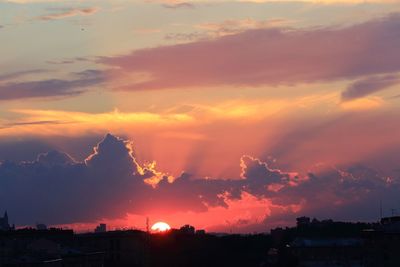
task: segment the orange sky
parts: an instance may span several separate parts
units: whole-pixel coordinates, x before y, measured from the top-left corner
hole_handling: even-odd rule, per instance
[[[147,215],[154,221],[167,221],[173,228],[188,223],[207,230],[244,232],[265,231],[274,226],[292,224],[296,216],[306,215],[351,220],[374,220],[377,214],[369,208],[376,199],[384,197],[388,210],[398,202],[395,193],[399,183],[400,113],[400,63],[399,48],[400,6],[398,1],[186,1],[90,1],[0,1],[0,47],[2,57],[0,67],[0,210],[7,209],[14,215],[17,225],[29,225],[38,221],[86,230],[101,222],[107,222],[111,228],[137,227],[143,229]],[[57,205],[69,211],[56,218]],[[71,193],[81,200],[82,205],[77,208]],[[32,202],[31,211],[23,207]],[[48,206],[47,213],[39,208]],[[143,181],[153,181],[153,187]]]

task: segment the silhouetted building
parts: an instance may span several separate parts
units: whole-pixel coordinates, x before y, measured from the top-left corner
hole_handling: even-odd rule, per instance
[[[400,258],[397,251],[400,246],[400,232],[393,231],[393,227],[400,224],[400,217],[383,218],[381,223],[341,222],[326,220],[309,219],[308,217],[301,217],[297,220],[299,227],[273,228],[270,235],[264,234],[243,235],[237,234],[205,234],[204,230],[197,230],[189,224],[162,234],[153,234],[137,230],[117,231],[106,231],[106,224],[101,224],[96,227],[96,233],[74,234],[72,230],[55,229],[41,230],[28,228],[11,231],[0,231],[0,267],[18,266],[107,267],[128,267],[182,266],[201,267],[207,266],[286,267],[306,266],[311,267],[332,267],[347,266],[351,267],[400,266]]]
[[[205,235],[206,233],[207,232],[203,229],[198,229],[200,230],[197,230],[194,232],[198,235]]]
[[[393,216],[391,217],[386,217],[381,219],[381,227],[384,232],[400,233],[400,216]]]
[[[310,218],[308,217],[303,217],[305,216],[301,217],[300,217],[296,219],[297,223],[297,227],[301,227],[308,226],[310,223]]]
[[[104,223],[100,224],[95,228],[94,232],[97,233],[103,233],[107,231],[107,229],[106,224],[102,224]]]
[[[36,229],[39,230],[47,230],[47,225],[40,223],[39,222],[36,226]]]
[[[0,217],[0,230],[4,230],[6,231],[11,229],[11,228],[9,224],[8,214],[6,210],[3,217]]]
[[[180,232],[186,234],[195,234],[195,228],[193,226],[189,225],[185,225],[180,228]]]
[[[278,266],[279,260],[279,250],[275,248],[270,248],[267,253],[267,266]]]
[[[281,244],[283,242],[286,234],[288,232],[284,229],[280,227],[277,228],[273,229],[271,229],[270,234],[275,244]]]
[[[333,238],[316,239],[296,238],[290,245],[293,253],[298,260],[299,266],[363,266],[363,239],[357,239]]]
[[[91,248],[92,251],[103,251],[105,256],[105,266],[147,266],[145,264],[148,241],[148,234],[144,232],[136,230],[128,230],[126,231],[113,231],[92,233],[88,233],[76,235],[76,239],[80,247],[85,248]]]
[[[96,248],[89,248],[80,245],[72,230],[65,230],[52,228],[47,230],[39,230],[29,228],[12,231],[4,231],[0,232],[0,266],[15,267],[13,266],[24,267],[54,266],[67,267],[104,267],[105,255],[104,251],[96,250]]]
[[[380,266],[386,266],[395,267],[400,266],[399,248],[400,246],[400,232],[387,232],[384,230],[372,230],[372,229],[364,232],[364,238],[366,243],[364,252],[365,258],[365,266],[369,267]]]

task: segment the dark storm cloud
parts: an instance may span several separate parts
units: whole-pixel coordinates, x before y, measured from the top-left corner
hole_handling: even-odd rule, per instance
[[[0,85],[0,100],[12,100],[28,98],[39,98],[63,96],[71,96],[81,94],[86,91],[81,88],[93,86],[104,82],[104,77],[102,71],[92,70],[88,70],[74,74],[78,78],[69,80],[55,79],[21,82],[11,82]]]
[[[400,188],[397,179],[384,177],[375,170],[357,164],[345,170],[330,168],[303,175],[270,168],[266,163],[249,156],[243,156],[241,160],[242,173],[238,179],[219,180],[207,179],[194,179],[185,172],[172,183],[167,181],[167,177],[161,174],[161,181],[154,188],[143,181],[159,174],[156,170],[138,164],[130,143],[114,136],[108,134],[95,148],[92,154],[82,163],[65,153],[54,151],[40,154],[35,161],[15,163],[4,161],[0,166],[0,210],[5,209],[12,210],[17,224],[31,224],[39,220],[52,224],[60,224],[78,222],[90,222],[106,218],[121,218],[127,213],[144,214],[153,210],[169,210],[202,212],[217,206],[229,208],[228,200],[241,200],[242,193],[246,192],[260,199],[270,199],[275,206],[267,222],[272,222],[285,215],[294,217],[298,215],[290,206],[299,205],[300,212],[316,216],[329,214],[334,217],[355,219],[359,218],[368,219],[374,218],[375,214],[371,209],[377,199],[382,198],[387,203],[395,204],[398,199],[397,193]]]

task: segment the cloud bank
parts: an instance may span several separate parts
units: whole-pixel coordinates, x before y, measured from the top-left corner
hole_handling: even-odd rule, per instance
[[[327,28],[300,30],[272,28],[248,30],[234,34],[210,40],[202,40],[189,43],[138,50],[126,55],[100,58],[99,62],[118,70],[123,74],[140,74],[147,73],[151,79],[132,81],[129,85],[117,89],[132,90],[142,90],[223,86],[236,86],[291,85],[303,83],[359,79],[372,75],[393,75],[400,71],[400,55],[397,51],[400,44],[400,37],[397,33],[400,23],[400,15],[391,16],[351,26],[339,28]],[[361,93],[352,93],[352,98],[359,97],[378,91],[372,88]],[[351,88],[347,91],[361,91]]]
[[[344,170],[331,167],[304,174],[283,171],[269,167],[267,163],[250,156],[242,156],[240,163],[242,173],[231,179],[196,178],[185,172],[174,178],[156,170],[155,164],[139,164],[134,152],[132,143],[109,134],[94,148],[93,153],[82,162],[78,162],[65,153],[53,151],[39,155],[35,161],[14,163],[4,160],[0,166],[0,210],[5,209],[11,210],[18,225],[34,224],[37,220],[52,224],[65,224],[83,222],[94,222],[106,218],[112,219],[122,218],[128,214],[146,214],[160,212],[205,212],[214,207],[222,207],[229,209],[232,202],[239,201],[247,194],[269,203],[264,210],[272,210],[261,224],[270,225],[284,217],[293,219],[299,215],[328,216],[336,218],[366,219],[373,220],[376,216],[374,206],[380,198],[386,203],[395,203],[398,199],[397,193],[400,188],[399,179],[394,177],[383,177],[377,170],[357,165]]]
[[[352,82],[342,93],[342,101],[355,100],[383,90],[397,83],[400,70],[400,55],[397,50],[400,45],[400,37],[397,33],[400,23],[400,14],[394,14],[387,17],[355,25],[344,27],[297,29],[284,28],[282,20],[258,21],[251,20],[225,21],[219,24],[212,23],[197,25],[197,27],[211,31],[211,36],[201,32],[168,34],[164,37],[169,40],[189,40],[189,43],[136,50],[129,54],[117,56],[99,57],[94,61],[109,68],[104,70],[90,70],[79,73],[79,77],[72,79],[55,79],[20,82],[7,82],[8,76],[0,76],[0,100],[62,96],[74,96],[82,93],[84,89],[104,82],[106,88],[118,90],[150,90],[231,87],[289,86],[307,83],[348,81]],[[30,73],[26,71],[8,75],[21,76]]]
[[[400,83],[400,77],[397,75],[384,75],[386,76],[371,77],[357,81],[349,86],[346,90],[342,92],[342,100],[350,100],[363,97],[370,94],[389,88]]]
[[[39,98],[63,96],[72,96],[80,94],[84,92],[83,88],[87,88],[101,83],[105,81],[102,71],[92,70],[87,70],[78,73],[74,73],[75,79],[57,79],[39,80],[22,82],[16,81],[0,84],[0,100],[13,100],[27,98]],[[32,71],[26,71],[18,73],[14,73],[0,77],[0,83],[2,79],[17,78],[23,75],[35,72],[34,70]]]

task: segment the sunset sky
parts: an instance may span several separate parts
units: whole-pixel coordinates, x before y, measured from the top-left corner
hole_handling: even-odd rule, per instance
[[[302,1],[266,0],[240,1],[206,0],[90,0],[61,1],[39,0],[0,0],[0,187],[0,215],[7,209],[11,220],[18,226],[33,225],[38,222],[85,231],[104,221],[112,228],[145,228],[146,216],[153,222],[164,221],[176,228],[187,223],[210,231],[265,232],[272,227],[292,225],[296,217],[307,216],[323,219],[375,221],[379,219],[381,202],[384,215],[390,215],[393,209],[400,211],[400,0],[306,0]]]

